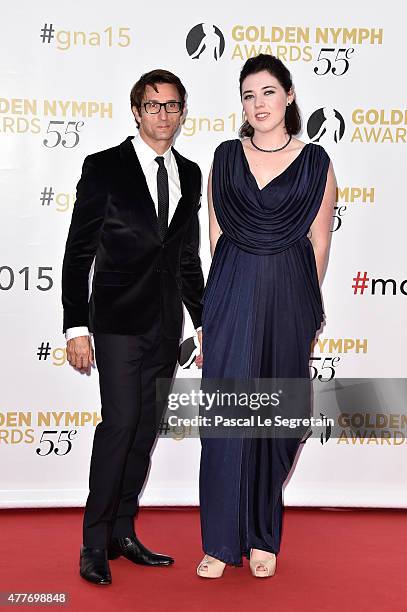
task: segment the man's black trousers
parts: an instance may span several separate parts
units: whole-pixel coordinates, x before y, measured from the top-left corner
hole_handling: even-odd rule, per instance
[[[96,363],[98,368],[102,411],[102,421],[97,425],[94,438],[90,470],[89,485],[90,490],[85,511],[83,529],[83,542],[85,546],[106,548],[111,537],[124,537],[134,534],[133,520],[138,508],[138,499],[150,465],[150,452],[154,444],[160,419],[156,401],[156,378],[173,378],[180,341],[166,338],[161,334],[161,326],[158,322],[152,329],[141,335],[127,335],[94,333]]]

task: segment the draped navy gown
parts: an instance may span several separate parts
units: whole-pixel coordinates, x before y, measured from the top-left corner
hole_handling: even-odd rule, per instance
[[[287,169],[260,190],[250,169],[240,140],[230,140],[223,143],[215,150],[212,181],[214,210],[222,232],[216,246],[203,301],[203,378],[309,378],[310,346],[324,316],[312,244],[306,235],[322,203],[330,158],[320,145],[306,144]],[[200,473],[200,499],[203,548],[206,553],[229,564],[242,565],[242,555],[249,557],[251,547],[278,554],[280,547],[282,516],[282,487],[292,466],[300,443],[299,439],[233,438],[216,439],[203,436]]]

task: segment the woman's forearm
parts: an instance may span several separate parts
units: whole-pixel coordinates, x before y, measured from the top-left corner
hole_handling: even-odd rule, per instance
[[[319,284],[321,286],[325,275],[327,264],[328,258],[329,246],[313,246],[316,264]]]

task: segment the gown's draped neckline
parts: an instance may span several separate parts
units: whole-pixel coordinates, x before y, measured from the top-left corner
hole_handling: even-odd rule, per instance
[[[250,163],[249,162],[246,154],[244,150],[243,143],[239,141],[241,145],[243,156],[246,161],[246,165],[249,173],[252,175],[253,179],[257,186],[259,191],[261,192],[266,189],[273,184],[273,182],[283,176],[285,172],[289,171],[290,168],[300,157],[305,148],[310,145],[305,144],[301,149],[300,152],[284,170],[270,180],[262,187],[259,186],[256,178],[250,167]]]
[[[273,254],[286,250],[306,235],[319,209],[324,193],[329,162],[329,157],[322,147],[313,143],[305,145],[295,159],[278,175],[269,181],[263,188],[259,187],[248,162],[242,143],[239,139],[222,142],[215,151],[212,178],[213,204],[220,228],[236,246],[248,252],[261,255]]]

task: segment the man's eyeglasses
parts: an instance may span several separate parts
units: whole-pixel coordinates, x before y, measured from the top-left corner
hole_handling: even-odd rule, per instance
[[[161,107],[163,107],[167,113],[177,113],[181,111],[181,102],[173,101],[163,103],[152,101],[150,101],[143,104],[146,112],[150,114],[157,114],[161,111]]]

